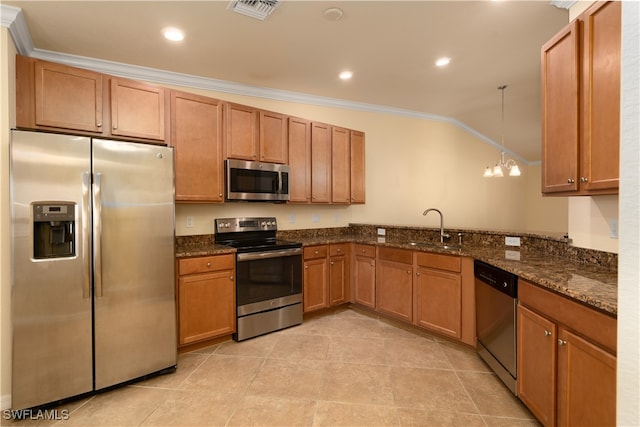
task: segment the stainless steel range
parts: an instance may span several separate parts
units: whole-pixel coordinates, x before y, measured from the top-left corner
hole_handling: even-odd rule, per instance
[[[221,218],[215,220],[215,243],[232,246],[237,249],[236,260],[236,284],[237,330],[233,337],[237,342],[302,323],[302,244],[298,242],[283,241],[276,238],[277,224],[275,217],[252,217],[250,218]]]

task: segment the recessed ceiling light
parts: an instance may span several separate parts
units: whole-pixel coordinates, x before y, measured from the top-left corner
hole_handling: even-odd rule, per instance
[[[183,31],[179,29],[172,27],[167,27],[162,30],[162,32],[165,38],[171,41],[179,41],[183,40],[185,36]]]
[[[439,67],[443,67],[449,64],[451,60],[451,58],[447,57],[442,57],[438,59],[437,59],[435,63],[435,65]]]
[[[332,7],[328,8],[323,11],[323,15],[326,20],[333,21],[338,21],[342,19],[343,15],[343,10],[339,8],[335,7]]]
[[[346,70],[348,71],[343,71],[339,74],[339,78],[343,80],[348,80],[352,78],[354,72]]]

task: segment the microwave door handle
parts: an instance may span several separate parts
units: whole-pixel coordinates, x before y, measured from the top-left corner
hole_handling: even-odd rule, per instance
[[[282,194],[282,186],[283,188],[282,179],[282,171],[279,170],[278,173],[278,194]]]

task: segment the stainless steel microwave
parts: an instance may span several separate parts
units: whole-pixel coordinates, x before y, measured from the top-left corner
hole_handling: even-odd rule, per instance
[[[224,198],[228,201],[262,201],[283,202],[290,200],[289,189],[289,166],[281,164],[248,161],[229,159],[225,161],[226,194]]]

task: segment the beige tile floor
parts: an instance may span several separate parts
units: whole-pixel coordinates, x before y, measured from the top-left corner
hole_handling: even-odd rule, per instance
[[[239,343],[231,341],[181,355],[176,372],[103,393],[56,408],[58,417],[68,411],[67,420],[25,420],[18,422],[2,420],[2,425],[71,426],[487,426],[530,426],[539,425],[523,405],[513,396],[471,349],[371,314],[347,308],[306,319],[302,325]]]

